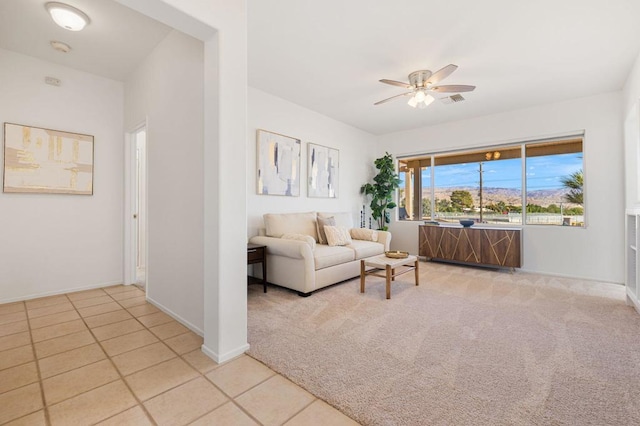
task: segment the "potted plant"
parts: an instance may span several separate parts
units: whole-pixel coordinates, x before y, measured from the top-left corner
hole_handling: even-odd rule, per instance
[[[360,192],[372,197],[370,205],[373,219],[377,220],[378,224],[378,230],[388,230],[387,224],[390,222],[390,210],[396,207],[396,203],[393,200],[393,194],[400,184],[400,180],[395,171],[394,163],[392,155],[387,152],[384,156],[375,160],[374,165],[378,169],[378,173],[373,179],[374,183],[367,183],[362,186]]]

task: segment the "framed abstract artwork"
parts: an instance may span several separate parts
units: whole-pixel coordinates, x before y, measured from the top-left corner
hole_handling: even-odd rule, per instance
[[[93,195],[94,136],[9,123],[4,123],[4,168],[3,191],[7,193],[37,193]]]
[[[308,143],[308,197],[338,198],[339,176],[339,150],[311,143]]]
[[[300,196],[300,163],[301,141],[291,137],[259,129],[257,129],[257,193],[264,195]]]

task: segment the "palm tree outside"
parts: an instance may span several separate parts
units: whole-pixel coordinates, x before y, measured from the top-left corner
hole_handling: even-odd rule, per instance
[[[575,172],[568,176],[562,178],[561,182],[564,187],[568,189],[568,193],[564,195],[565,201],[575,204],[583,205],[583,173],[582,169]]]

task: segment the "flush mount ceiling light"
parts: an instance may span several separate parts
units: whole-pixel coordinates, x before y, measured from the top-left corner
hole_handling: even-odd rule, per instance
[[[90,21],[89,17],[82,11],[64,3],[54,2],[49,2],[45,4],[45,6],[55,23],[61,27],[71,31],[81,31]]]
[[[64,53],[68,53],[71,49],[71,48],[68,44],[58,41],[50,41],[50,45],[57,51],[63,52]]]

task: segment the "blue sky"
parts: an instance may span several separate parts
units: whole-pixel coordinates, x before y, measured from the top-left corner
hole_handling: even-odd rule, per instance
[[[527,187],[528,191],[543,189],[555,189],[562,188],[561,178],[582,169],[582,153],[572,153],[547,156],[531,157],[527,159]],[[483,187],[512,188],[521,188],[522,158],[498,160],[483,162]],[[474,187],[479,186],[479,163],[466,163],[436,167],[436,187],[458,187],[467,186]],[[430,178],[431,167],[423,170],[423,187],[428,187],[430,183]]]

